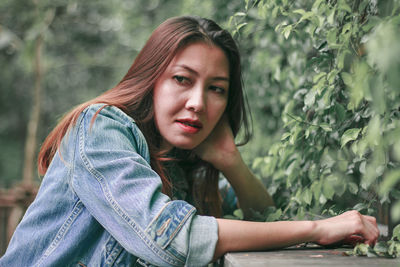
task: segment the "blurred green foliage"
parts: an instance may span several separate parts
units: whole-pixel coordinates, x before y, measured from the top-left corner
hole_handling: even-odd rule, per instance
[[[39,33],[44,35],[43,64],[44,70],[41,125],[39,132],[39,142],[43,141],[61,115],[75,105],[89,99],[114,86],[123,76],[153,29],[168,17],[187,14],[209,17],[230,30],[238,41],[243,57],[244,81],[253,115],[255,138],[251,143],[241,149],[246,160],[267,185],[277,204],[277,209],[268,210],[267,220],[309,216],[326,212],[335,214],[349,208],[355,208],[365,213],[376,214],[379,207],[390,204],[392,208],[391,216],[395,221],[400,219],[399,163],[400,159],[399,95],[400,81],[400,53],[399,14],[400,0],[322,0],[312,1],[266,0],[204,1],[186,0],[170,1],[166,0],[54,1],[17,1],[5,0],[0,3],[0,187],[8,187],[20,180],[26,127],[32,103],[34,42]]]
[[[33,63],[35,54],[35,40],[40,35],[44,36],[44,44],[41,61],[44,74],[42,85],[43,89],[38,143],[41,143],[62,115],[76,105],[92,98],[112,87],[123,77],[139,51],[153,30],[168,17],[190,14],[213,18],[222,24],[231,13],[234,6],[227,1],[211,1],[179,0],[175,1],[161,0],[117,0],[103,1],[93,0],[81,1],[73,0],[65,1],[5,0],[0,2],[0,145],[0,187],[9,187],[21,180],[25,137],[33,99],[35,76]],[[241,1],[236,1],[236,5],[241,5]]]

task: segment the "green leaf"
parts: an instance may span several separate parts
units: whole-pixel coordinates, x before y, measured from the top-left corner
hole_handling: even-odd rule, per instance
[[[277,209],[274,213],[269,214],[266,220],[267,222],[271,222],[279,220],[282,214],[282,210],[281,209]]]
[[[357,244],[354,248],[354,254],[357,255],[363,256],[367,256],[367,254],[369,250],[369,245],[362,243]]]
[[[283,36],[284,34],[285,39],[289,39],[287,38],[289,37],[293,27],[292,25],[289,25],[285,27],[284,28],[282,31]]]
[[[358,211],[360,212],[364,210],[367,210],[368,208],[368,206],[364,203],[360,203],[356,204],[354,207],[353,205],[353,209]]]
[[[351,7],[347,4],[345,0],[340,0],[338,4],[338,9],[341,10],[345,11],[349,13],[352,13],[352,11]]]
[[[275,6],[272,12],[271,13],[271,19],[275,19],[277,16],[280,9],[280,8],[279,6]],[[265,19],[266,19],[266,15],[262,18]]]
[[[306,20],[316,15],[315,14],[315,13],[311,11],[304,13],[298,22],[299,23],[303,21],[304,20]]]
[[[283,27],[287,25],[287,23],[285,20],[284,22],[280,23],[275,27],[275,31],[277,32]]]
[[[241,220],[245,219],[244,218],[244,215],[242,210],[240,209],[238,209],[234,211],[233,214],[234,216]]]
[[[327,201],[327,198],[323,195],[325,194],[320,194],[319,201],[320,204],[324,205]]]
[[[296,9],[298,10],[294,10],[293,13],[299,14],[302,15],[303,15],[307,12],[303,9]]]
[[[236,16],[246,16],[246,13],[242,12],[237,12],[233,15]]]
[[[315,102],[315,97],[317,93],[318,92],[314,90],[310,90],[305,96],[304,103],[306,106],[311,107]]]
[[[292,144],[294,144],[296,142],[299,135],[302,130],[302,128],[296,125],[292,130],[292,133],[289,139],[289,143]]]
[[[301,206],[297,211],[296,217],[300,220],[304,220],[303,219],[305,215],[304,207]]]
[[[326,39],[329,45],[335,45],[337,42],[337,29],[334,28],[329,31],[327,35],[327,39]]]
[[[313,10],[317,10],[323,1],[326,1],[324,0],[318,0],[314,1],[312,8]]]
[[[249,23],[245,22],[240,24],[236,27],[236,31],[238,31],[243,27]]]
[[[400,179],[400,169],[396,169],[398,170],[392,170],[386,174],[381,184],[379,189],[379,193],[382,195],[390,191],[390,189],[395,187],[395,185]]]
[[[400,242],[395,241],[391,240],[392,241],[388,241],[389,246],[388,250],[388,254],[394,257],[398,256],[398,255],[400,251]]]
[[[310,188],[309,190],[308,188],[304,190],[302,196],[303,200],[306,204],[310,205],[312,200],[312,194],[310,190]]]
[[[281,138],[281,142],[282,141],[286,139],[291,136],[291,133],[289,132],[287,132],[283,134]]]
[[[320,123],[319,125],[325,132],[329,132],[333,130],[332,129],[328,123]]]
[[[363,24],[362,29],[364,32],[368,32],[373,28],[379,23],[380,23],[380,19],[376,19],[376,17],[371,17],[373,18],[370,18],[368,22],[364,25]]]
[[[339,72],[339,71],[335,69],[330,72],[329,73],[327,78],[328,80],[328,82],[331,86],[334,83],[337,76]]]
[[[352,27],[352,24],[350,23],[348,23],[343,26],[341,34],[343,35],[344,34],[348,33],[348,31],[350,31]]]
[[[335,109],[339,122],[343,122],[345,120],[346,116],[346,112],[345,108],[340,104],[338,102],[335,106]]]
[[[331,183],[327,180],[325,180],[323,184],[323,188],[322,189],[324,196],[328,199],[332,199],[333,195],[334,197],[335,191]]]
[[[319,73],[313,77],[313,83],[317,83],[321,78],[326,76],[327,75],[326,72],[321,72]]]
[[[393,239],[395,238],[400,241],[400,224],[398,224],[393,230],[392,240]]]
[[[361,162],[361,163],[359,167],[359,170],[361,174],[365,174],[366,172],[366,161],[365,161]]]
[[[353,128],[345,131],[341,138],[341,148],[343,148],[347,143],[351,141],[356,140],[361,130],[361,128]]]
[[[348,184],[348,188],[349,192],[353,194],[357,194],[358,192],[358,185],[352,182],[349,182]]]
[[[248,10],[249,4],[249,0],[245,0],[245,9]]]
[[[392,203],[391,211],[390,209],[391,219],[394,221],[399,221],[400,219],[400,201],[396,201],[393,205]],[[400,238],[397,239],[400,240]]]
[[[379,254],[382,254],[387,253],[388,249],[388,246],[386,242],[382,241],[376,243],[373,249],[375,249],[373,250]]]
[[[370,247],[369,246],[367,253],[367,257],[378,257],[377,253]]]
[[[335,17],[335,13],[336,9],[332,9],[330,12],[330,15],[329,13],[327,20],[328,24],[332,25],[334,23]]]
[[[396,200],[400,200],[400,190],[393,188],[390,193],[392,197]]]
[[[353,80],[352,76],[348,73],[344,72],[342,72],[341,75],[343,81],[347,86],[352,87],[353,85]]]
[[[338,54],[336,58],[337,58],[337,67],[339,70],[343,69],[345,60],[347,54],[351,52],[350,51],[346,49],[347,50],[345,50],[338,52]]]
[[[312,185],[311,186],[311,190],[313,193],[315,199],[318,200],[319,200],[321,193],[321,187],[322,187],[320,182],[318,181],[314,181]]]

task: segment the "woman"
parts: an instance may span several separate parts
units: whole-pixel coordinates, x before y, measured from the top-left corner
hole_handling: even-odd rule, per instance
[[[238,50],[231,36],[210,20],[193,17],[178,17],[167,20],[154,31],[126,75],[116,87],[72,110],[47,137],[39,154],[39,172],[45,175],[37,196],[17,228],[6,253],[0,261],[1,266],[150,266],[202,266],[218,258],[228,251],[269,249],[309,241],[327,245],[354,237],[368,244],[374,244],[379,234],[374,218],[351,211],[336,217],[318,221],[294,221],[265,223],[227,220],[218,218],[222,215],[221,201],[218,191],[218,176],[221,171],[234,189],[240,205],[247,217],[252,210],[261,211],[274,203],[266,190],[245,165],[235,145],[234,138],[243,123],[246,139],[249,135],[242,89],[240,61]]]

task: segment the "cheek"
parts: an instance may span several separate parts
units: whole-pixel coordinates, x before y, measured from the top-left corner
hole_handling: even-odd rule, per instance
[[[227,101],[223,101],[216,109],[217,110],[216,112],[219,116],[220,117],[223,115],[226,110],[227,105]]]
[[[212,121],[214,125],[218,122],[224,113],[226,109],[227,104],[225,103],[227,102],[225,102],[217,104],[216,102],[212,109],[209,115],[209,121]]]

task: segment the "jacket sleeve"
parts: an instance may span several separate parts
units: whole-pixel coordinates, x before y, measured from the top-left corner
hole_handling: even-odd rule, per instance
[[[130,253],[154,265],[161,266],[203,266],[209,263],[213,256],[218,236],[218,228],[216,218],[196,215],[196,209],[185,201],[171,201],[168,196],[161,193],[162,182],[159,176],[150,168],[148,149],[144,137],[136,125],[125,113],[114,107],[103,108],[92,124],[92,119],[100,106],[96,105],[90,107],[83,113],[82,118],[77,125],[77,132],[74,162],[71,181],[74,191],[94,218]]]

